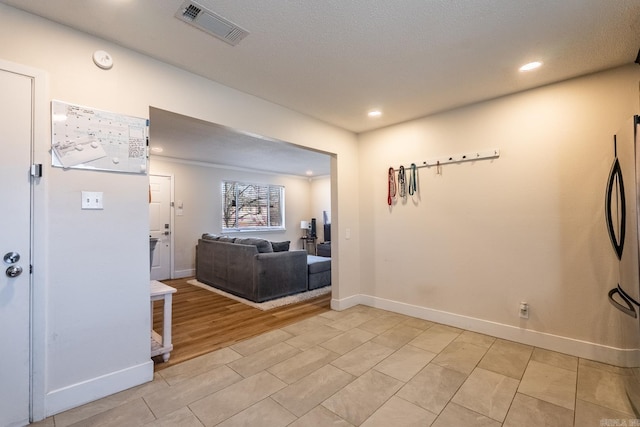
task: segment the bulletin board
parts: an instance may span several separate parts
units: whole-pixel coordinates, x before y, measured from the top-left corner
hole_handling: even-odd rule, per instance
[[[147,173],[148,154],[147,150],[148,140],[148,119],[134,117],[53,100],[52,105],[52,166],[66,168],[73,168],[143,174]]]

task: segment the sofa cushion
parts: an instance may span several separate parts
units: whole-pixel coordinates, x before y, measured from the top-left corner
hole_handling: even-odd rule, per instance
[[[308,270],[309,274],[312,274],[331,270],[331,259],[329,258],[316,256],[312,255],[308,255],[307,260]]]
[[[331,257],[331,242],[325,242],[317,245],[317,255],[323,257]]]
[[[237,240],[235,238],[226,236],[220,236],[217,240],[217,241],[229,243],[233,243]]]
[[[273,252],[280,252],[289,251],[290,247],[290,241],[284,241],[282,242],[271,242],[272,248],[273,248]]]
[[[256,246],[259,253],[270,253],[274,252],[272,247],[271,242],[264,239],[254,238],[235,238],[235,243],[239,244]]]
[[[220,236],[221,238],[222,236],[210,233],[205,233],[202,235],[202,239],[207,240],[219,240]]]

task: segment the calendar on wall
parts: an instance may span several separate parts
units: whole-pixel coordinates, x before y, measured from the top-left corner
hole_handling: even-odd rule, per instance
[[[148,159],[148,119],[134,117],[53,100],[52,105],[52,165],[58,167],[146,174]]]

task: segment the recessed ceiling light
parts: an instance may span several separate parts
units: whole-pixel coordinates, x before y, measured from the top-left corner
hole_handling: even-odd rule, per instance
[[[307,176],[311,176],[313,175],[313,171],[309,170],[307,170],[306,173]]]
[[[535,62],[531,62],[524,65],[519,68],[519,71],[523,72],[526,71],[530,71],[539,68],[542,64],[542,62],[538,61],[533,61]]]
[[[151,151],[157,153],[161,153],[163,152],[163,148],[162,147],[154,146],[155,147],[151,147]]]
[[[382,113],[380,110],[372,110],[368,112],[368,116],[372,118],[379,117],[383,114]]]

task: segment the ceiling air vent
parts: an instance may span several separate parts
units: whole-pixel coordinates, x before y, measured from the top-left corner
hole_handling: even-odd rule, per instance
[[[189,0],[183,3],[175,15],[179,19],[222,40],[231,45],[235,46],[244,38],[250,33],[237,25],[214,13],[206,9],[197,3]]]

